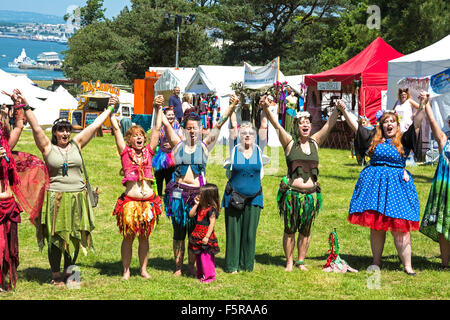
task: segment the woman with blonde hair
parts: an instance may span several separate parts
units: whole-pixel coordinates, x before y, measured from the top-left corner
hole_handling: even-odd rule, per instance
[[[405,168],[406,160],[411,150],[418,147],[417,136],[424,113],[422,109],[422,101],[418,112],[414,118],[414,124],[403,134],[400,129],[400,122],[398,114],[391,110],[377,112],[377,118],[378,122],[375,130],[371,130],[359,125],[349,114],[344,103],[340,101],[338,105],[349,125],[358,136],[367,140],[370,163],[361,172],[351,199],[348,219],[350,223],[371,228],[370,237],[373,260],[372,264],[381,267],[381,260],[387,231],[391,232],[394,238],[394,242],[405,272],[409,275],[415,275],[411,262],[411,250],[410,231],[417,231],[419,227],[419,220],[420,208],[416,189],[411,175]]]
[[[183,114],[187,113],[186,112],[186,110],[192,109],[194,107],[192,103],[193,101],[193,95],[189,93],[184,93],[182,99],[182,106]],[[195,110],[190,110],[193,111]]]
[[[409,127],[413,122],[413,118],[419,107],[419,104],[412,99],[408,88],[398,88],[398,99],[393,109],[396,111],[400,119],[400,130],[402,133],[406,132]]]

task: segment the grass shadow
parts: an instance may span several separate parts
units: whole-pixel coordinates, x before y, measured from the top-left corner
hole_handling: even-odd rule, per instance
[[[340,257],[348,263],[353,268],[359,270],[366,270],[371,265],[373,260],[371,256],[363,256],[347,254],[341,254]],[[414,270],[439,270],[441,266],[440,263],[433,262],[426,258],[425,257],[413,255],[412,258],[412,265]],[[273,256],[269,254],[260,254],[255,256],[255,261],[260,264],[286,266],[286,258],[280,255],[276,256]],[[387,256],[383,256],[381,270],[394,271],[402,270],[403,268],[400,258],[396,255],[391,255]],[[321,261],[325,264],[329,254],[325,254],[321,256],[306,257],[306,260],[317,260]]]
[[[23,279],[29,282],[36,282],[40,284],[47,283],[51,282],[51,273],[50,269],[47,269],[32,267],[17,271],[18,276],[18,279]]]

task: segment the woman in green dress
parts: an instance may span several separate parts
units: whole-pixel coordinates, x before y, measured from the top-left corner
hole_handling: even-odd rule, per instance
[[[441,129],[434,116],[430,103],[428,102],[425,107],[425,111],[430,123],[431,129],[439,147],[440,156],[439,160],[432,183],[427,203],[419,231],[436,242],[439,242],[442,262],[442,268],[448,270],[449,266],[450,250],[450,237],[449,239],[450,228],[450,143],[446,135]],[[422,92],[420,97],[425,97],[428,101],[428,93]]]
[[[87,193],[83,170],[83,162],[81,154],[81,149],[86,146],[105,121],[114,110],[114,105],[119,101],[115,96],[109,99],[109,107],[97,117],[95,121],[71,139],[72,127],[66,119],[58,119],[53,123],[51,140],[49,139],[39,124],[34,114],[29,107],[25,112],[25,116],[31,127],[36,145],[41,152],[46,164],[50,178],[50,186],[45,196],[45,201],[41,211],[41,215],[35,221],[37,232],[37,238],[40,249],[42,250],[45,239],[48,245],[48,257],[52,274],[52,283],[56,286],[63,286],[71,274],[69,267],[74,266],[80,249],[87,255],[87,249],[93,249],[91,233],[95,227],[93,208]],[[60,267],[62,255],[64,258],[64,270],[62,275]]]

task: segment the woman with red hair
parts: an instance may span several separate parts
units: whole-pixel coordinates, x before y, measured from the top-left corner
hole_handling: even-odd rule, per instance
[[[118,199],[113,213],[116,217],[119,229],[123,236],[121,251],[123,267],[123,279],[127,280],[130,276],[130,268],[132,253],[132,245],[137,235],[139,240],[138,252],[140,267],[140,275],[144,278],[150,278],[147,268],[149,245],[149,236],[156,226],[158,218],[162,211],[162,202],[153,189],[153,181],[152,162],[159,139],[162,122],[162,113],[161,106],[164,101],[163,96],[157,96],[155,99],[157,119],[151,132],[148,145],[146,133],[143,128],[137,125],[131,126],[127,131],[124,138],[121,132],[116,118],[111,115],[111,122],[117,148],[121,158],[123,174],[122,183],[126,189]]]
[[[416,189],[411,175],[405,168],[406,159],[412,149],[417,146],[417,136],[424,113],[422,101],[418,112],[414,118],[414,122],[405,133],[401,133],[399,117],[396,112],[391,110],[377,112],[377,122],[376,130],[369,130],[362,126],[358,126],[357,122],[349,116],[344,103],[340,101],[338,105],[348,123],[361,140],[365,136],[370,162],[361,172],[351,199],[348,219],[350,223],[371,228],[370,236],[373,259],[372,265],[381,266],[381,260],[387,231],[391,231],[398,254],[403,264],[404,270],[408,275],[415,275],[411,262],[411,250],[410,231],[417,231],[419,227],[419,221],[420,207]]]

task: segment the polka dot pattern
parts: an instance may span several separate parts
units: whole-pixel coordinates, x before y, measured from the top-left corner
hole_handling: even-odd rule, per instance
[[[374,210],[386,216],[413,221],[419,221],[420,209],[417,193],[411,174],[404,168],[408,151],[402,158],[396,148],[389,139],[377,146],[369,166],[363,169],[358,180],[354,190],[350,205],[349,213],[362,212],[369,210]]]

